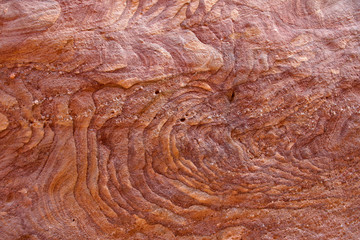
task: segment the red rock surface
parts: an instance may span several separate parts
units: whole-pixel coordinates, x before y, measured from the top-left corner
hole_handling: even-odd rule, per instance
[[[356,0],[105,0],[0,0],[0,239],[231,239],[360,239],[360,26],[360,2]]]

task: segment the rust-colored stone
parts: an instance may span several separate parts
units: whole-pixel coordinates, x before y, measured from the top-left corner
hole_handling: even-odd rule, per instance
[[[360,2],[355,0],[138,0],[73,1],[69,0],[0,0],[0,239],[177,239],[181,240],[200,239],[360,239],[360,27]]]

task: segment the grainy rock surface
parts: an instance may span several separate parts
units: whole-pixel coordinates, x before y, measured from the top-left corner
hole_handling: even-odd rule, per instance
[[[360,240],[360,1],[354,0],[79,0],[0,0],[0,239],[8,240],[77,239],[210,239],[347,239]]]

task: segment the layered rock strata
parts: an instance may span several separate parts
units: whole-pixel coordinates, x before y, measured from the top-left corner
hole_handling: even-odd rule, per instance
[[[360,239],[360,228],[360,2],[356,0],[145,0],[76,0],[0,0],[0,239],[9,239],[251,239]]]

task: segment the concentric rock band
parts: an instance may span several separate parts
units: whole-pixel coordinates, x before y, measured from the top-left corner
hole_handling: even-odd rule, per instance
[[[212,239],[360,239],[360,2],[356,0],[110,0],[99,1],[91,0],[0,0],[0,239],[34,240],[51,239]]]

